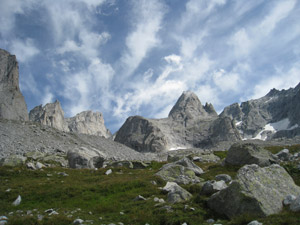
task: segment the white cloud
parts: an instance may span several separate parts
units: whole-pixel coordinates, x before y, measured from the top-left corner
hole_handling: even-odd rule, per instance
[[[51,91],[49,86],[48,85],[45,89],[42,101],[43,106],[44,105],[48,103],[52,103],[54,99],[54,96],[52,92]]]
[[[204,104],[207,103],[205,102],[212,103],[214,106],[219,104],[220,102],[220,98],[219,100],[218,94],[221,92],[215,88],[214,88],[209,84],[203,84],[202,86],[201,84],[195,92],[203,105]]]
[[[256,84],[254,88],[254,92],[251,98],[254,99],[262,97],[268,93],[271,89],[275,88],[279,90],[283,89],[287,89],[295,86],[299,83],[300,79],[300,63],[296,63],[292,68],[287,71],[279,70],[277,72],[274,76],[270,76],[263,79],[257,84]]]
[[[278,1],[277,3],[270,13],[264,19],[259,25],[257,28],[257,32],[260,34],[269,35],[267,34],[271,33],[279,22],[288,16],[291,11],[295,6],[297,1],[295,0],[287,0],[283,1]]]
[[[227,73],[225,70],[221,69],[220,70],[214,73],[213,76],[213,80],[216,85],[222,92],[233,91],[238,91],[241,87],[242,80],[240,78],[239,74],[235,73]]]
[[[165,55],[164,60],[169,63],[171,64],[174,63],[177,65],[179,65],[181,62],[181,57],[178,55],[172,54],[168,56],[166,56]]]
[[[246,56],[249,54],[253,44],[251,40],[250,40],[246,31],[245,28],[242,28],[233,35],[228,43],[234,47],[234,52],[237,58],[242,56]]]
[[[127,50],[123,54],[121,60],[122,66],[125,70],[124,72],[124,76],[129,76],[136,69],[152,48],[156,47],[160,42],[159,38],[157,36],[158,31],[161,29],[161,25],[162,21],[165,11],[164,7],[160,1],[155,0],[151,1],[143,0],[138,1],[133,1],[133,7],[134,11],[133,15],[134,27],[133,31],[127,36],[126,41]]]
[[[11,44],[10,50],[13,55],[14,53],[17,57],[18,61],[23,62],[29,61],[31,58],[40,53],[40,51],[35,45],[33,40],[28,38],[29,39],[23,40],[25,41],[17,39],[12,41]]]

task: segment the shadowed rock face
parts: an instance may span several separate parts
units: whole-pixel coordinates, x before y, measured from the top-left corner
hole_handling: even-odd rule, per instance
[[[220,115],[222,117],[230,117],[238,124],[237,126],[241,134],[242,138],[248,139],[253,138],[265,140],[280,137],[286,137],[291,138],[300,134],[300,83],[295,88],[291,88],[287,90],[280,90],[273,89],[265,96],[261,98],[244,102],[240,105],[236,103],[226,107]]]
[[[19,72],[18,63],[15,56],[4,50],[0,49],[0,118],[4,119],[25,121],[28,120],[28,116],[27,107],[23,96],[20,91],[19,84]]]
[[[55,101],[54,103],[49,103],[44,106],[40,105],[31,110],[29,114],[29,119],[32,121],[55,128],[62,131],[78,133],[91,135],[102,136],[106,138],[110,137],[111,135],[110,131],[106,128],[104,124],[104,120],[102,114],[99,112],[85,111],[78,114],[73,117],[69,118],[64,118],[64,113],[59,101]]]
[[[170,112],[168,118],[160,119],[147,119],[139,116],[129,117],[117,133],[116,136],[115,141],[122,143],[140,152],[160,152],[172,149],[189,148],[198,147],[205,148],[213,146],[218,143],[222,142],[235,141],[240,140],[239,134],[230,118],[225,117],[219,118],[212,105],[210,103],[203,106],[197,96],[191,92],[184,92],[180,97]]]

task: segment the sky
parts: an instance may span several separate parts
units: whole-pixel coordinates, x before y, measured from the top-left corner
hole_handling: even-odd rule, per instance
[[[149,118],[160,118],[167,117],[170,110],[182,93],[187,90],[195,92],[203,104],[211,102],[219,113],[230,104],[264,96],[272,87],[280,90],[296,86],[300,81],[300,1],[292,0],[125,0],[0,0],[0,47],[17,56],[20,74],[20,86],[29,110],[38,105],[53,102],[57,99],[60,101],[66,117],[70,117],[82,111],[88,110],[99,111],[103,113],[106,126],[113,132],[117,131],[129,116],[139,115]]]

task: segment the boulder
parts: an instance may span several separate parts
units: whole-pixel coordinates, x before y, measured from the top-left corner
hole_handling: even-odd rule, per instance
[[[226,174],[218,174],[220,175],[216,175],[215,178],[217,181],[221,181],[222,179],[225,183],[229,183],[231,180],[232,182],[232,180],[231,176],[230,176]]]
[[[275,154],[280,160],[285,161],[289,161],[291,159],[292,155],[290,154],[288,149],[284,149],[282,150],[276,154]]]
[[[248,164],[256,164],[260,166],[268,166],[275,162],[275,159],[272,154],[268,151],[259,146],[252,143],[236,143],[232,145],[228,151],[227,157],[225,159],[225,164],[230,165],[238,166],[242,166]]]
[[[192,162],[186,158],[183,159],[176,162],[167,164],[162,167],[156,174],[166,181],[177,182],[175,183],[182,184],[199,183],[200,181],[198,177],[195,175],[197,174],[199,175],[203,173],[203,170]]]
[[[255,220],[253,221],[252,221],[246,225],[264,225],[256,220]]]
[[[23,121],[27,121],[28,117],[27,106],[24,99],[19,87],[19,70],[18,63],[16,59],[16,56],[12,55],[8,52],[0,48],[0,119],[19,120]]]
[[[2,158],[0,161],[0,166],[9,166],[13,167],[20,166],[24,165],[27,159],[26,157],[18,155],[11,155],[6,158]]]
[[[77,149],[72,150],[67,153],[67,157],[69,165],[69,167],[74,168],[101,168],[105,159],[97,150],[90,149],[84,148],[86,147],[82,147]]]
[[[206,195],[212,195],[212,194],[224,189],[228,187],[227,186],[225,182],[223,180],[217,181],[211,180],[213,181],[208,181],[204,183],[203,188],[202,186],[201,194]]]
[[[20,195],[19,194],[17,198],[12,204],[13,206],[17,206],[20,205],[21,201],[22,200]]]
[[[300,210],[300,195],[298,195],[298,196],[295,200],[291,202],[290,206],[290,210],[294,212],[299,212]]]
[[[296,198],[296,196],[290,194],[286,196],[283,201],[283,205],[286,206],[291,205],[291,204]]]
[[[177,183],[173,182],[167,182],[167,183],[163,189],[163,191],[168,192],[167,201],[170,203],[175,203],[187,201],[191,199],[192,197],[192,195],[187,191],[178,185]]]
[[[256,216],[262,217],[281,212],[283,206],[282,202],[288,194],[299,195],[300,193],[300,187],[298,187],[288,173],[280,166],[276,164],[262,168],[257,165],[253,164],[251,165],[246,165],[239,170],[237,174],[237,179],[230,184],[228,188],[224,189],[219,192],[212,195],[208,201],[208,206],[220,214],[224,214],[228,217],[231,218],[245,214],[252,214]]]

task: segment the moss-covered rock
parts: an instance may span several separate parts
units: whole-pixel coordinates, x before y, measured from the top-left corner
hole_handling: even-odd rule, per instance
[[[272,166],[262,168],[254,164],[252,165],[247,165],[238,170],[237,179],[231,183],[229,187],[211,196],[208,202],[209,207],[219,213],[224,214],[230,218],[244,214],[253,214],[262,217],[278,213],[282,210],[282,201],[288,194],[299,195],[300,193],[300,187],[298,187],[288,173],[280,166],[276,164],[270,165]]]
[[[227,156],[225,160],[225,164],[237,166],[238,165],[242,166],[245,165],[256,164],[260,166],[267,166],[271,165],[271,163],[275,162],[275,159],[273,155],[268,151],[259,146],[252,143],[235,143],[229,148]]]
[[[3,166],[9,166],[13,167],[20,166],[24,165],[27,159],[26,157],[18,155],[10,155],[9,157],[1,159],[0,161],[0,165]]]

